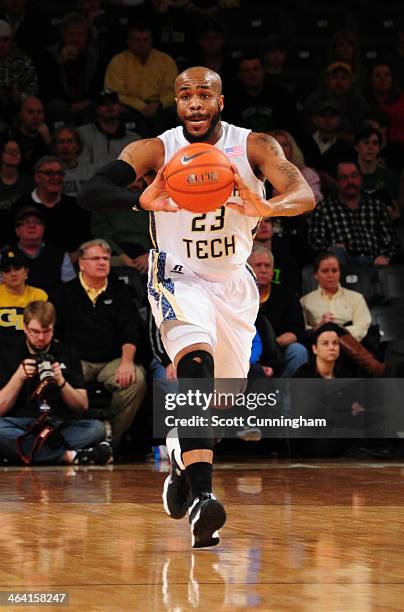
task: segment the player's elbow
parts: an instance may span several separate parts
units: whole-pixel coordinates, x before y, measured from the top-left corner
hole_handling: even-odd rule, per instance
[[[82,191],[78,194],[77,199],[78,204],[83,208],[90,210],[96,210],[102,208],[101,203],[103,190],[105,186],[103,181],[101,177],[97,174],[87,181],[83,187]]]
[[[104,210],[128,208],[130,199],[133,200],[135,196],[128,197],[126,187],[136,180],[136,174],[132,166],[122,160],[116,160],[107,164],[97,171],[95,175],[88,181],[87,181],[78,197],[78,202],[80,206],[89,210]]]

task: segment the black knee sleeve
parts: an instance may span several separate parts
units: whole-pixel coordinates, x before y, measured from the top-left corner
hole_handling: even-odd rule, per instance
[[[211,385],[207,384],[213,392],[214,361],[212,355],[206,351],[202,350],[196,350],[185,355],[180,360],[177,366],[177,375],[179,379],[180,387],[181,391],[186,392],[196,385],[189,385],[180,379],[200,379],[211,380]],[[200,450],[202,449],[213,450],[214,441],[213,430],[209,427],[205,427],[195,428],[194,433],[195,437],[184,436],[184,430],[180,425],[178,428],[178,436],[180,443],[182,453],[193,450]],[[190,416],[190,412],[184,406],[183,411],[184,417],[186,413]]]
[[[197,450],[213,450],[214,446],[214,438],[212,430],[210,428],[206,428],[206,432],[204,437],[197,438],[193,438],[181,437],[181,432],[179,427],[178,429],[179,441],[181,450],[181,454],[188,451]]]
[[[201,378],[214,378],[214,362],[213,357],[209,352],[202,350],[197,350],[186,354],[179,360],[177,367],[177,374],[179,379],[184,378],[198,379]]]

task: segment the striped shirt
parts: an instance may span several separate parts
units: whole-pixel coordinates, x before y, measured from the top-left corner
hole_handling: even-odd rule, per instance
[[[384,202],[372,195],[363,193],[358,208],[353,210],[344,205],[337,197],[333,196],[328,197],[318,204],[311,218],[308,236],[309,245],[317,252],[327,250],[332,244],[344,244],[345,248],[351,255],[362,254],[374,257],[381,255],[390,257],[395,253],[397,246],[393,228]]]

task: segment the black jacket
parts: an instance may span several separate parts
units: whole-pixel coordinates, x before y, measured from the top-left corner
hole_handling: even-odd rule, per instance
[[[298,342],[304,342],[306,336],[303,313],[299,300],[294,292],[281,286],[272,283],[270,296],[267,301],[260,305],[260,312],[268,318],[274,330],[277,337],[286,332],[290,332],[295,334]]]
[[[139,316],[130,292],[120,280],[110,276],[106,290],[99,295],[94,305],[87,295],[78,277],[62,285],[50,297],[50,301],[55,305],[57,314],[56,331],[56,337],[72,345],[78,352],[81,359],[92,362],[106,362],[120,357],[122,345],[128,343],[137,345],[140,339],[141,327]]]

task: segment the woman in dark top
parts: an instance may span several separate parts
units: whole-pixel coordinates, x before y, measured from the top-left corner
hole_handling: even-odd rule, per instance
[[[311,439],[300,440],[296,445],[296,451],[305,456],[314,456],[327,457],[340,455],[348,447],[355,443],[354,437],[347,439],[341,438],[341,429],[358,428],[358,438],[360,438],[363,421],[360,415],[364,412],[364,408],[356,399],[362,397],[359,380],[357,385],[353,379],[352,384],[341,381],[342,386],[321,387],[317,384],[303,388],[299,386],[295,389],[296,401],[300,398],[300,406],[304,405],[302,398],[308,398],[306,408],[312,416],[327,418],[327,430],[324,430],[324,437]],[[340,331],[334,323],[326,323],[314,332],[311,339],[311,357],[308,363],[302,365],[294,374],[294,378],[310,378],[333,379],[352,378],[352,374],[339,362],[340,352]]]
[[[339,363],[340,351],[340,344],[339,337],[343,334],[339,330],[337,325],[331,323],[327,323],[316,329],[311,338],[311,345],[312,353],[309,361],[298,368],[294,375],[294,378],[315,378],[319,377],[328,379],[337,378],[350,378],[352,375],[344,366]]]

